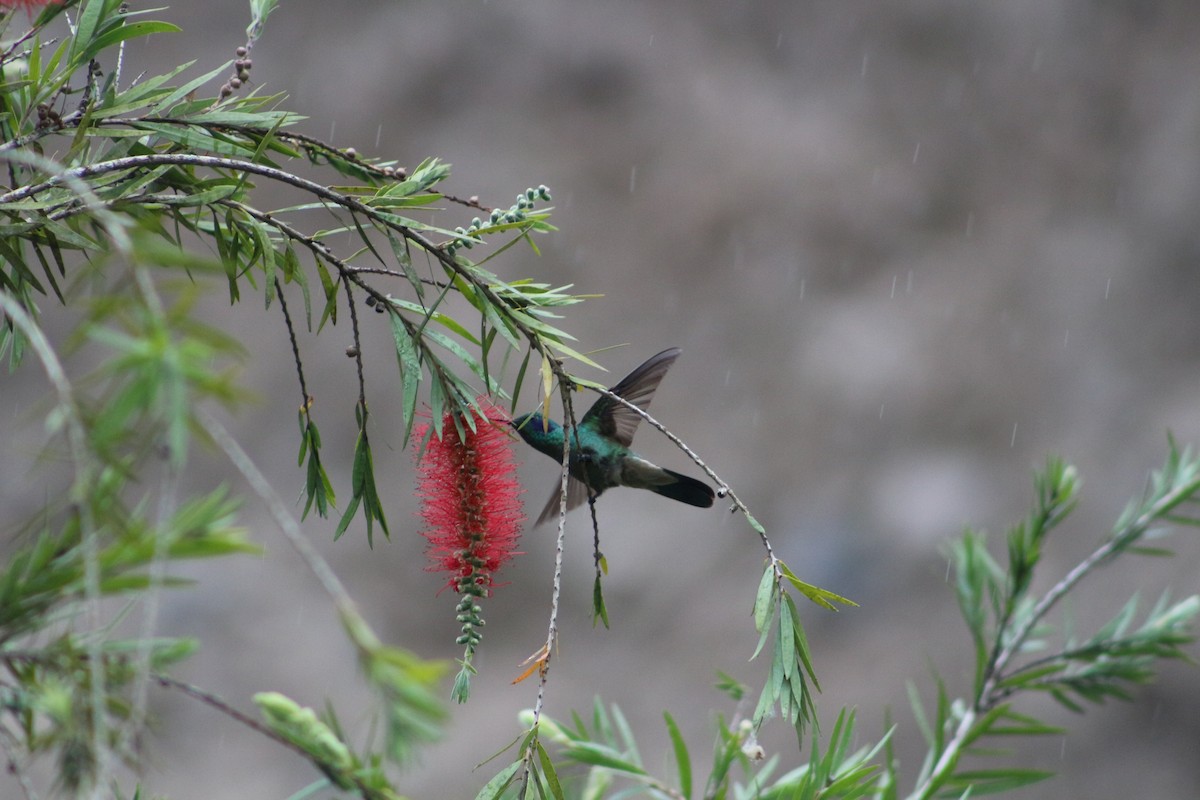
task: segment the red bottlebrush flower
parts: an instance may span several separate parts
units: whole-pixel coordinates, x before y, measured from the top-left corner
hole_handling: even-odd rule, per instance
[[[486,416],[472,408],[474,431],[461,419],[458,426],[450,413],[443,418],[442,435],[432,434],[418,463],[420,478],[419,493],[432,564],[428,569],[450,572],[448,583],[457,593],[479,597],[490,595],[498,569],[516,554],[514,548],[525,520],[510,442],[507,415],[484,398],[478,400]],[[416,428],[414,440],[423,441],[430,425],[426,422]]]

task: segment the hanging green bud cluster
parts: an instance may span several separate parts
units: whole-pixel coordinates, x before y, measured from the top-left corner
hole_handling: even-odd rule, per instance
[[[475,628],[485,625],[485,621],[480,616],[481,608],[470,595],[464,595],[456,608],[457,614],[456,618],[462,625],[462,633],[456,640],[456,644],[465,645],[472,651],[481,639],[481,635]]]
[[[492,209],[487,222],[476,216],[467,228],[456,227],[455,232],[459,236],[446,245],[446,252],[453,257],[459,247],[469,249],[473,248],[477,238],[476,234],[482,231],[507,225],[519,224],[527,220],[529,212],[539,200],[548,202],[552,199],[548,187],[541,185],[535,188],[531,187],[517,195],[515,203],[506,210]]]
[[[354,758],[347,747],[327,724],[320,720],[314,711],[277,692],[262,692],[254,695],[252,699],[262,712],[265,722],[272,730],[303,750],[323,767],[329,776],[340,788],[349,789],[354,785],[346,776],[356,767]]]

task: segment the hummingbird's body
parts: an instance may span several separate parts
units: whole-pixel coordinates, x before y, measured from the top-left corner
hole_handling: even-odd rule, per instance
[[[630,445],[641,416],[622,404],[608,397],[601,397],[587,412],[574,430],[568,458],[568,510],[579,505],[591,495],[598,496],[608,488],[623,486],[646,489],[681,502],[700,507],[712,507],[715,493],[707,484],[685,475],[657,466],[633,452]],[[676,347],[654,355],[609,391],[643,409],[647,408],[659,383],[680,352]],[[561,463],[565,431],[562,426],[534,412],[514,419],[513,424],[526,443]],[[557,514],[560,502],[557,490],[538,519],[538,524]]]

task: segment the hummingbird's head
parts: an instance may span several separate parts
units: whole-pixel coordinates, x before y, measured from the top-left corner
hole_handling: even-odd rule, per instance
[[[554,439],[554,435],[560,427],[555,422],[545,419],[540,413],[532,412],[511,419],[511,424],[526,442],[536,447],[537,443],[549,439]],[[561,437],[557,441],[561,444]]]

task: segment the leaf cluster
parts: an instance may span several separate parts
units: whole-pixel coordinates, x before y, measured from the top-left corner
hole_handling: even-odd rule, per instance
[[[755,727],[749,719],[727,725],[721,717],[716,720],[715,739],[707,778],[701,785],[694,771],[692,754],[674,718],[668,712],[663,715],[674,767],[671,776],[657,776],[646,767],[630,725],[617,705],[607,709],[598,699],[593,705],[590,725],[574,712],[570,727],[543,716],[538,724],[543,739],[557,750],[557,766],[538,739],[527,733],[520,750],[528,756],[506,766],[477,794],[477,800],[507,797],[592,798],[638,796],[676,800],[751,800],[755,798],[799,800],[871,797],[878,787],[883,771],[872,761],[887,744],[888,736],[871,747],[855,748],[855,712],[842,711],[829,734],[829,748],[823,753],[817,740],[812,741],[809,763],[778,775],[782,759],[778,754],[767,758],[755,738]]]
[[[205,401],[230,402],[237,396],[222,365],[237,354],[227,338],[190,317],[192,293],[184,289],[173,302],[137,276],[143,268],[134,266],[129,276],[137,290],[119,303],[99,293],[75,332],[76,347],[87,346],[100,355],[100,367],[72,383],[41,330],[10,294],[0,293],[0,302],[12,327],[30,344],[58,397],[44,419],[52,447],[59,445],[72,472],[68,487],[14,538],[14,547],[0,572],[0,692],[5,698],[0,714],[23,757],[9,754],[16,771],[26,758],[52,753],[63,788],[74,790],[104,780],[114,758],[133,758],[133,743],[145,716],[145,686],[149,676],[190,654],[195,645],[187,639],[120,638],[116,627],[140,605],[144,614],[154,614],[159,589],[186,585],[188,581],[170,574],[169,565],[184,559],[206,559],[256,551],[233,521],[239,503],[224,487],[181,495],[179,477],[195,424],[195,405]],[[100,613],[102,601],[125,599],[117,616],[106,620]],[[143,485],[136,479],[150,472],[160,477]],[[45,465],[51,486],[59,478]]]
[[[1179,511],[1194,506],[1200,489],[1200,462],[1188,449],[1179,450],[1172,440],[1164,467],[1152,474],[1146,492],[1128,505],[1109,536],[1086,558],[1039,596],[1033,592],[1034,580],[1046,543],[1079,502],[1080,481],[1075,468],[1056,458],[1034,477],[1035,501],[1027,518],[1007,531],[1007,565],[990,556],[983,532],[968,530],[949,546],[957,600],[973,642],[975,667],[972,691],[966,698],[951,701],[939,679],[934,715],[928,719],[913,691],[913,707],[929,749],[919,776],[917,798],[943,793],[1004,791],[1048,778],[1052,773],[1015,767],[981,770],[961,768],[964,755],[994,755],[994,751],[979,749],[979,742],[989,737],[1036,736],[1061,733],[1060,729],[1016,710],[1013,702],[1025,692],[1044,692],[1072,711],[1083,712],[1087,703],[1099,703],[1108,698],[1131,699],[1131,687],[1152,682],[1158,660],[1187,658],[1184,647],[1194,641],[1193,627],[1200,603],[1196,595],[1173,604],[1165,594],[1138,623],[1138,596],[1131,597],[1112,618],[1089,635],[1079,638],[1069,620],[1056,626],[1048,614],[1088,575],[1125,554],[1165,554],[1163,550],[1145,548],[1142,543],[1156,526],[1170,524],[1196,525],[1196,517]]]
[[[291,130],[303,117],[284,109],[282,95],[261,94],[255,84],[235,93],[204,94],[231,68],[229,62],[188,79],[189,63],[163,74],[122,81],[115,49],[134,38],[178,30],[169,23],[143,19],[116,0],[83,0],[73,32],[54,46],[40,34],[59,14],[48,7],[21,46],[0,57],[6,70],[0,93],[0,159],[8,163],[9,189],[0,193],[0,289],[11,294],[36,320],[39,296],[63,302],[87,275],[79,263],[101,264],[117,252],[189,274],[214,268],[223,274],[231,303],[257,293],[266,311],[277,305],[293,345],[300,398],[300,460],[306,469],[305,508],[325,516],[339,500],[324,464],[314,409],[319,402],[305,378],[298,328],[314,333],[349,316],[357,376],[359,433],[348,500],[334,534],[340,536],[360,513],[371,541],[376,524],[387,534],[387,520],[374,483],[367,392],[362,366],[364,311],[387,316],[399,369],[405,442],[422,399],[439,425],[446,412],[465,420],[480,393],[507,398],[501,379],[514,355],[520,358],[515,384],[519,389],[532,354],[561,373],[561,358],[587,359],[569,346],[570,335],[554,325],[555,309],[582,301],[566,287],[501,278],[485,265],[519,241],[534,246],[532,235],[550,230],[547,187],[524,189],[508,207],[492,208],[444,193],[450,166],[432,157],[409,169],[385,159],[369,158]],[[483,214],[452,230],[422,219],[450,204]],[[16,367],[26,349],[25,335],[11,324],[0,327],[0,349]],[[296,202],[281,208],[265,208],[255,200],[265,184],[291,192]],[[323,182],[299,174],[292,161],[335,174],[338,180]],[[448,309],[464,301],[479,323],[461,323]],[[259,4],[250,32],[256,39],[273,4]],[[472,261],[464,253],[479,248],[489,249]],[[213,258],[194,256],[197,245]]]
[[[447,666],[381,643],[244,453],[228,444],[202,407],[240,399],[235,370],[243,345],[194,316],[198,278],[221,282],[231,303],[260,297],[262,313],[278,313],[295,361],[304,510],[326,517],[339,506],[315,415],[323,399],[306,378],[303,338],[342,323],[351,329],[357,432],[347,495],[332,536],[341,537],[361,515],[371,545],[375,527],[390,535],[375,475],[363,352],[381,339],[397,360],[405,443],[422,402],[430,407],[432,436],[445,424],[472,425],[481,393],[516,404],[528,376],[546,406],[558,380],[568,410],[571,388],[592,385],[567,374],[564,360],[593,364],[559,323],[561,310],[586,300],[566,286],[502,277],[491,262],[520,243],[537,252],[534,235],[552,230],[547,187],[526,188],[511,204],[490,206],[448,193],[449,165],[430,157],[409,168],[299,133],[284,98],[242,81],[213,87],[232,67],[247,76],[246,58],[276,2],[255,0],[239,58],[193,76],[191,62],[159,75],[122,76],[125,43],[177,29],[117,0],[72,0],[43,7],[28,31],[0,45],[0,158],[8,179],[0,191],[0,349],[15,371],[33,356],[48,377],[55,400],[44,420],[49,440],[70,465],[69,489],[23,533],[0,572],[0,735],[12,771],[22,777],[32,757],[52,753],[64,788],[114,787],[111,761],[130,757],[143,725],[149,680],[192,651],[190,640],[119,639],[115,629],[138,609],[152,632],[158,589],[184,584],[171,573],[175,561],[253,551],[232,520],[238,503],[223,489],[196,491],[181,479],[196,439],[218,443],[258,493],[333,600],[367,683],[377,693],[383,745],[351,748],[332,708],[319,714],[279,694],[260,695],[261,724],[210,694],[158,678],[297,750],[324,776],[311,790],[332,787],[370,798],[396,797],[383,767],[405,762],[442,731],[447,713],[436,692]],[[955,698],[940,679],[931,713],[913,690],[914,712],[928,750],[909,797],[956,796],[1003,791],[1048,777],[1019,767],[967,768],[996,737],[1037,736],[1059,731],[1016,707],[1024,693],[1042,691],[1076,712],[1150,681],[1159,659],[1185,657],[1200,599],[1160,600],[1144,615],[1133,597],[1106,624],[1080,638],[1048,615],[1087,575],[1127,554],[1160,554],[1146,544],[1165,525],[1195,525],[1200,461],[1172,444],[1167,462],[1092,554],[1040,596],[1034,592],[1044,547],[1079,500],[1075,469],[1057,460],[1036,476],[1034,508],[1008,535],[1005,559],[992,555],[981,532],[969,531],[949,547],[957,596],[976,662],[970,690]],[[479,797],[851,798],[900,796],[891,730],[871,746],[856,747],[855,714],[843,710],[827,734],[812,735],[807,763],[788,769],[756,743],[759,728],[777,714],[801,736],[816,723],[816,672],[793,592],[829,610],[851,601],[800,580],[772,551],[764,529],[723,481],[665,428],[639,411],[701,466],[760,536],[768,555],[751,614],[770,665],[752,715],[716,721],[711,763],[702,786],[683,733],[669,713],[663,719],[675,771],[663,778],[647,767],[621,710],[596,702],[589,722],[576,715],[566,726],[536,711],[517,740],[518,756],[486,784]],[[77,379],[40,327],[43,303],[57,303],[79,312],[66,352],[99,354],[100,368]],[[553,615],[547,644],[534,667],[544,681],[555,633]],[[366,334],[370,314],[386,317],[388,329],[377,339]],[[267,186],[289,196],[283,208],[262,205]],[[597,543],[596,615],[605,621]],[[454,228],[432,224],[449,210],[463,217]],[[111,618],[101,613],[116,599],[131,601]],[[739,701],[748,689],[724,679],[725,689]]]
[[[1132,699],[1131,687],[1152,682],[1159,660],[1187,658],[1200,605],[1200,596],[1172,602],[1165,596],[1140,616],[1135,596],[1092,633],[1079,637],[1070,626],[1052,626],[1046,615],[1089,574],[1127,554],[1164,555],[1164,550],[1143,545],[1149,535],[1162,535],[1162,525],[1197,525],[1190,511],[1200,500],[1200,459],[1171,443],[1165,466],[1152,474],[1145,494],[1131,502],[1110,533],[1093,552],[1039,596],[1032,593],[1048,537],[1079,503],[1080,481],[1074,467],[1054,458],[1034,478],[1035,503],[1028,516],[1008,532],[1006,562],[989,554],[984,534],[969,529],[949,545],[956,597],[968,628],[977,666],[970,691],[956,698],[939,678],[932,711],[927,710],[915,686],[909,689],[916,725],[926,744],[926,755],[908,794],[901,794],[902,777],[893,751],[899,729],[892,725],[875,743],[856,747],[855,711],[843,708],[829,732],[813,733],[808,761],[780,773],[783,755],[767,756],[756,742],[757,729],[772,708],[795,726],[816,718],[809,686],[817,686],[794,602],[780,587],[786,583],[819,604],[849,601],[798,580],[782,562],[768,563],[755,600],[754,619],[761,636],[757,654],[772,640],[772,665],[753,717],[728,726],[718,717],[709,777],[700,794],[688,748],[671,715],[663,717],[676,770],[668,779],[645,769],[634,735],[618,709],[607,710],[597,699],[589,726],[576,714],[569,726],[529,715],[520,758],[506,766],[479,794],[480,798],[521,797],[586,798],[634,796],[669,798],[906,798],[963,797],[1009,791],[1052,777],[1050,772],[1013,765],[976,765],[1005,753],[994,744],[1066,732],[1019,709],[1018,702],[1030,693],[1046,693],[1074,712],[1109,698]],[[746,688],[724,675],[719,685],[738,701]],[[739,765],[745,778],[736,782],[730,770]]]
[[[361,353],[359,311],[371,308],[392,320],[405,390],[406,426],[415,412],[417,387],[427,381],[435,403],[460,407],[475,397],[474,375],[494,389],[499,385],[487,358],[494,343],[536,345],[568,337],[550,325],[541,309],[578,301],[549,285],[504,282],[445,245],[463,237],[410,216],[448,201],[482,210],[477,201],[450,199],[438,191],[450,167],[429,158],[410,171],[288,130],[303,118],[283,109],[280,95],[211,90],[230,63],[190,77],[191,62],[161,75],[121,76],[124,42],[178,29],[114,0],[47,5],[25,35],[0,47],[0,157],[7,179],[0,193],[0,346],[11,371],[26,369],[31,353],[45,371],[57,400],[45,418],[49,448],[73,470],[69,490],[26,529],[0,574],[0,717],[7,726],[0,740],[16,775],[41,753],[54,753],[64,788],[111,787],[113,760],[132,757],[146,717],[146,693],[152,677],[193,650],[192,641],[151,639],[160,588],[185,585],[169,567],[180,558],[208,558],[256,550],[232,524],[237,502],[222,488],[204,492],[184,483],[183,472],[195,444],[215,434],[205,404],[234,405],[241,397],[236,370],[243,344],[194,316],[204,278],[223,279],[232,303],[256,293],[266,311],[278,310],[292,343],[302,398],[300,461],[306,471],[306,505],[323,516],[338,502],[321,457],[322,441],[305,381],[298,334],[349,318]],[[436,692],[446,666],[380,643],[343,595],[336,601],[369,685],[378,693],[384,745],[356,760],[357,788],[372,797],[392,796],[382,765],[409,761],[416,747],[437,737],[446,715]],[[361,508],[368,525],[386,525],[373,474],[361,356],[357,359],[359,439],[351,476],[351,496],[338,535]],[[506,233],[516,242],[549,228],[546,211],[526,198],[471,234],[472,246]],[[468,329],[438,306],[465,291],[480,303],[496,303],[503,333],[488,323]],[[54,347],[40,326],[45,300],[76,311],[74,331],[65,345]],[[254,199],[266,183],[293,190],[300,201],[286,208],[263,208]],[[161,686],[180,689],[249,725],[249,719],[214,696],[161,677]],[[241,60],[275,4],[258,1]],[[129,641],[115,636],[116,625],[140,613],[143,635]],[[290,164],[334,172],[345,185],[302,177]],[[100,366],[82,377],[64,357],[71,353]],[[114,596],[129,600],[113,619],[100,612]],[[328,583],[328,571],[317,556],[310,561]],[[378,283],[393,282],[403,296],[394,296]],[[0,25],[13,25],[16,14],[0,14]],[[483,360],[468,354],[474,344],[483,347]]]

